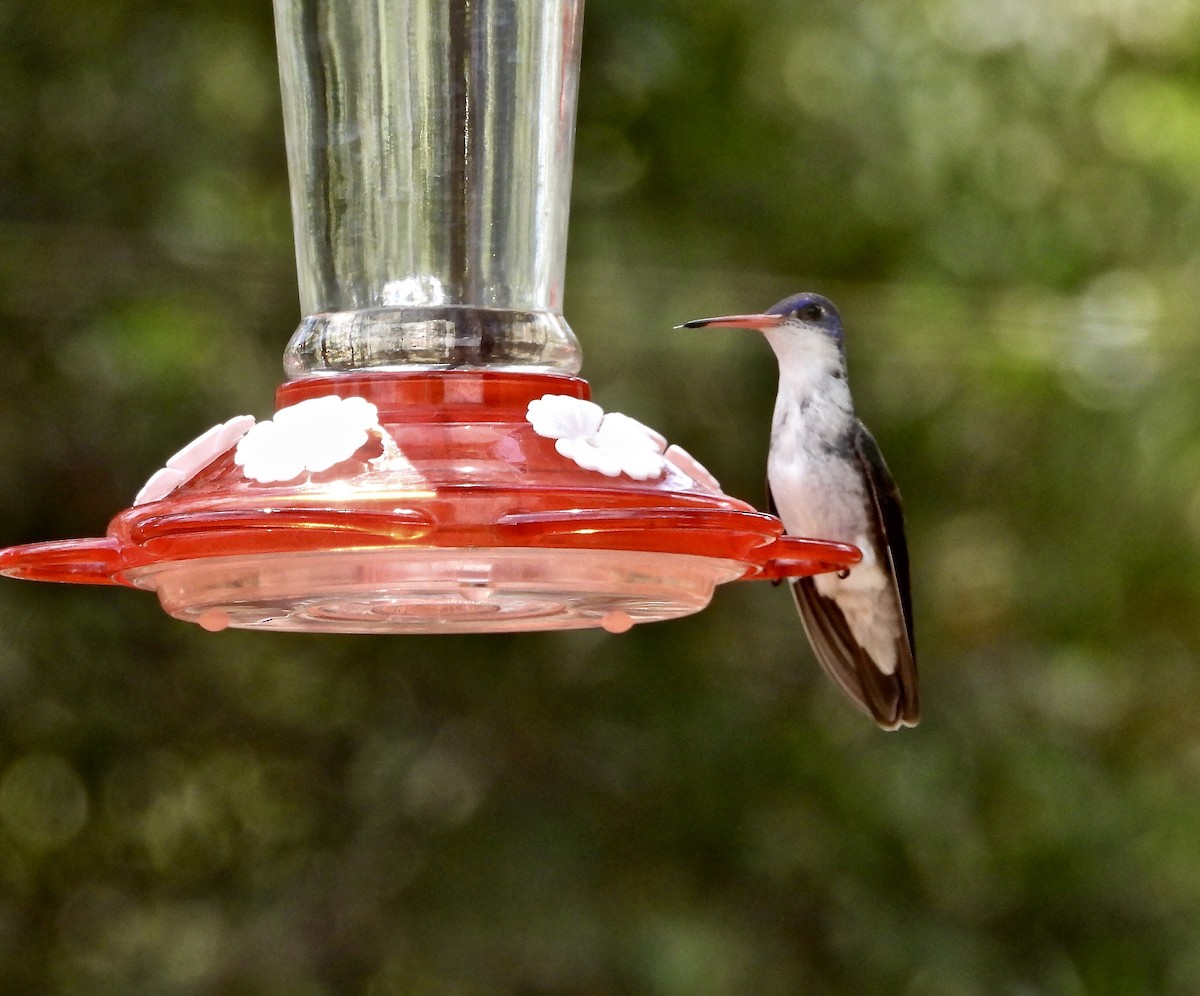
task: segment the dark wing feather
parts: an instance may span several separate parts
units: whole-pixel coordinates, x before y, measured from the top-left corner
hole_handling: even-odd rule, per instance
[[[875,504],[875,523],[883,547],[892,563],[892,581],[896,596],[900,601],[900,613],[904,621],[905,649],[910,660],[918,651],[912,637],[912,590],[908,584],[908,547],[904,531],[904,504],[900,499],[900,491],[880,451],[880,445],[860,421],[854,447],[866,479],[871,489],[871,498]],[[912,683],[916,686],[916,672]]]
[[[908,559],[900,494],[874,440],[860,422],[853,449],[866,480],[873,507],[873,523],[879,548],[887,552],[893,588],[904,626],[897,642],[897,665],[894,675],[881,672],[862,647],[857,644],[837,603],[819,593],[812,577],[799,578],[790,584],[808,639],[823,670],[850,700],[885,729],[916,725],[919,719],[919,702],[912,625]]]

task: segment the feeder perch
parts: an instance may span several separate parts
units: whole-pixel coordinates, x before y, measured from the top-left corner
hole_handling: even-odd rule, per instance
[[[727,494],[699,463],[641,422],[591,403],[576,338],[561,313],[582,0],[274,0],[303,318],[288,346],[272,419],[235,416],[179,450],[99,538],[22,545],[0,551],[0,574],[33,580],[122,585],[154,591],[167,613],[212,630],[234,627],[323,632],[429,633],[603,627],[611,631],[697,612],[708,604],[717,584],[740,579],[792,577],[844,568],[860,559],[853,545],[783,535],[780,521]]]

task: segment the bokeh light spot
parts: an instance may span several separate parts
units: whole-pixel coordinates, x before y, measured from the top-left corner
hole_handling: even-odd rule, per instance
[[[87,791],[74,769],[62,758],[49,754],[29,754],[12,763],[0,779],[0,817],[8,830],[23,843],[33,848],[48,849],[60,847],[70,842],[83,828],[87,821],[89,810]]]

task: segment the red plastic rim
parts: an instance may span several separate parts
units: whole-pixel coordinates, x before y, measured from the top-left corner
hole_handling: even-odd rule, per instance
[[[543,553],[558,550],[571,565],[562,583],[583,586],[571,598],[588,607],[571,624],[597,625],[607,612],[590,602],[593,583],[615,604],[622,600],[607,572],[626,553],[639,564],[629,583],[648,572],[660,580],[687,564],[687,611],[705,598],[691,594],[697,565],[710,565],[700,588],[734,579],[794,577],[844,568],[858,562],[860,551],[846,543],[784,536],[779,520],[672,467],[648,482],[602,475],[568,460],[525,419],[528,403],[548,394],[587,401],[589,385],[579,378],[540,374],[453,371],[312,377],[284,384],[277,395],[279,409],[320,397],[363,398],[378,409],[377,437],[330,469],[277,484],[249,480],[230,447],[167,497],[126,509],[112,520],[106,537],[26,545],[0,551],[0,574],[33,580],[132,585],[154,589],[208,576],[204,564],[221,562],[219,586],[233,602],[223,607],[198,591],[196,605],[166,605],[173,615],[239,625],[317,628],[291,625],[286,604],[263,610],[251,588],[266,570],[284,602],[290,597],[305,618],[323,620],[327,628],[354,631],[445,631],[441,620],[471,614],[469,628],[488,628],[477,590],[449,582],[429,589],[430,615],[422,618],[420,582],[401,562],[421,563],[440,578],[440,562],[479,562],[479,551],[527,551],[532,573],[525,580],[511,554],[497,555],[496,590],[518,599],[559,572]],[[289,555],[308,572],[325,556],[331,570],[310,594],[278,582]],[[356,551],[364,564],[393,563],[379,582],[351,568]],[[670,603],[670,581],[664,581],[662,614],[632,615],[633,621],[681,614]],[[604,562],[603,579],[584,580],[588,552]],[[319,600],[346,608],[330,618]],[[528,628],[553,628],[539,624],[534,611]],[[504,629],[521,615],[510,611]],[[393,581],[413,591],[392,590]],[[355,629],[355,616],[368,622]]]

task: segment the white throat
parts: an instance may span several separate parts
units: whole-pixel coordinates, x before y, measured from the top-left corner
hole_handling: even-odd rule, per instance
[[[844,356],[838,345],[819,329],[795,323],[787,323],[775,328],[764,330],[764,334],[776,355],[779,367],[779,403],[791,402],[806,407],[813,404],[830,409],[829,416],[839,410],[848,414],[854,413],[847,381]]]

